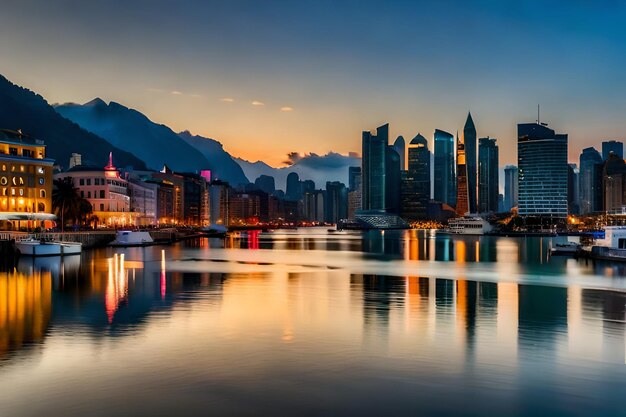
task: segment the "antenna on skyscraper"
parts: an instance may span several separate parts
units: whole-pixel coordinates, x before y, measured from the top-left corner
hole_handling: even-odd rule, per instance
[[[540,105],[538,102],[537,109],[537,124],[540,124]]]

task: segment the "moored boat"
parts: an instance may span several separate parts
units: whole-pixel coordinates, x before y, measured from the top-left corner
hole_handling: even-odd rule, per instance
[[[620,261],[626,261],[626,226],[607,226],[604,230],[604,238],[597,239],[592,247],[589,254],[592,258],[596,259]]]
[[[156,243],[148,232],[144,231],[136,231],[125,230],[121,231],[117,231],[115,240],[109,244],[110,246],[119,247],[146,246],[155,245]]]
[[[39,240],[31,238],[20,240],[15,242],[16,249],[18,250],[20,255],[29,256],[59,256],[76,255],[82,253],[82,244],[76,242],[54,241]]]
[[[581,247],[581,245],[577,243],[573,242],[567,242],[565,243],[557,243],[553,245],[550,249],[551,255],[574,255],[578,252]]]
[[[482,235],[491,232],[493,229],[489,222],[480,217],[466,216],[450,219],[448,223],[448,227],[444,231],[445,233],[466,235]]]

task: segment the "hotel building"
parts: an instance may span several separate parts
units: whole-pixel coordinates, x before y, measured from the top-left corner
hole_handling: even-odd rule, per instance
[[[51,199],[52,189],[52,169],[54,161],[46,157],[44,142],[27,136],[20,131],[0,130],[0,229],[6,230],[24,227],[52,226],[51,222],[48,226],[42,222],[53,219]]]
[[[55,179],[69,177],[73,179],[74,184],[80,191],[80,195],[91,203],[93,208],[93,213],[98,219],[98,225],[109,227],[136,225],[140,213],[132,212],[128,181],[121,177],[119,170],[113,165],[112,157],[110,153],[108,165],[102,169],[97,167],[80,165],[72,168],[65,172],[55,174]]]

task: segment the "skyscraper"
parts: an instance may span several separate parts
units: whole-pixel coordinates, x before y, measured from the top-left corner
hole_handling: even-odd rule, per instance
[[[599,168],[602,164],[603,160],[599,152],[594,147],[589,147],[582,150],[579,161],[579,179],[580,189],[579,193],[580,201],[580,214],[586,214],[593,213],[602,210],[602,176]]]
[[[568,214],[579,214],[579,204],[580,206],[579,189],[580,185],[579,182],[579,171],[576,164],[568,164]]]
[[[568,134],[558,134],[544,125],[536,123],[527,123],[518,125],[518,157],[519,179],[519,192],[518,211],[519,215],[526,218],[527,226],[551,226],[564,223],[567,217],[567,205],[568,163],[567,159],[568,145]]]
[[[499,149],[496,143],[496,139],[488,138],[479,138],[479,145],[478,172],[478,196],[479,212],[483,213],[492,212],[498,212],[499,178]]]
[[[503,210],[508,212],[512,208],[517,206],[518,202],[518,170],[517,166],[513,165],[507,165],[504,169],[505,176],[504,193],[504,204]]]
[[[463,140],[459,138],[457,133],[457,147],[456,145],[457,155],[456,161],[457,169],[457,190],[456,213],[462,216],[470,212],[469,207],[469,203],[468,180],[465,147]]]
[[[471,114],[469,111],[463,131],[463,141],[465,150],[466,170],[468,189],[468,211],[474,214],[477,210],[477,139],[477,135],[475,126]]]
[[[400,159],[400,170],[403,171],[405,170],[406,150],[406,145],[403,136],[398,136],[398,137],[394,143],[393,147],[398,154]]]
[[[386,205],[385,181],[386,171],[386,157],[388,142],[389,125],[385,124],[377,128],[375,135],[368,131],[362,132],[362,210],[384,210]]]
[[[344,184],[338,181],[326,182],[326,189],[325,208],[324,212],[325,216],[325,221],[330,223],[337,224],[341,220],[347,219],[348,215],[348,191]]]
[[[300,200],[302,197],[302,186],[300,181],[299,176],[296,172],[292,172],[288,174],[286,182],[286,193],[285,197],[289,200],[294,201]]]
[[[273,194],[275,191],[275,180],[273,176],[264,175],[260,175],[255,181],[255,184],[257,188],[263,191],[268,194]]]
[[[427,146],[427,140],[420,133],[408,144],[408,169],[403,177],[401,191],[401,217],[408,220],[417,220],[426,218],[428,203],[430,199],[430,153]]]
[[[454,142],[454,137],[450,133],[436,129],[434,135],[434,200],[450,205],[452,207],[456,206],[456,181],[454,161],[454,153],[455,149]]]
[[[354,191],[359,190],[360,192],[361,186],[361,167],[349,167],[349,191]]]
[[[602,142],[602,160],[608,160],[611,152],[620,158],[623,158],[623,143],[615,140],[607,141]]]
[[[400,198],[401,176],[401,169],[400,156],[393,146],[388,146],[386,151],[385,176],[385,210],[389,213],[399,215],[400,213]]]

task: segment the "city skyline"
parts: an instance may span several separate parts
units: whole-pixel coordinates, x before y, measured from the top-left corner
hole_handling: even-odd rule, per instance
[[[469,6],[455,2],[436,4],[358,2],[299,4],[272,2],[261,7],[248,2],[175,5],[164,1],[148,9],[142,4],[78,4],[71,8],[34,0],[7,3],[0,19],[1,53],[12,58],[1,65],[0,72],[15,82],[40,93],[51,102],[86,102],[97,96],[135,108],[178,131],[186,129],[221,141],[230,152],[249,160],[263,160],[278,167],[288,152],[350,152],[359,150],[359,134],[364,126],[390,124],[390,137],[423,135],[431,142],[434,130],[461,131],[464,117],[471,110],[479,137],[496,137],[501,148],[501,165],[515,163],[516,124],[535,121],[537,103],[542,105],[542,121],[570,134],[569,162],[576,162],[582,149],[605,140],[623,140],[624,87],[619,82],[625,31],[619,23],[626,14],[621,6],[586,8],[583,4],[561,9],[561,2],[496,5],[484,2]],[[464,23],[465,31],[444,30]],[[412,22],[418,17],[421,24],[418,32]]]

